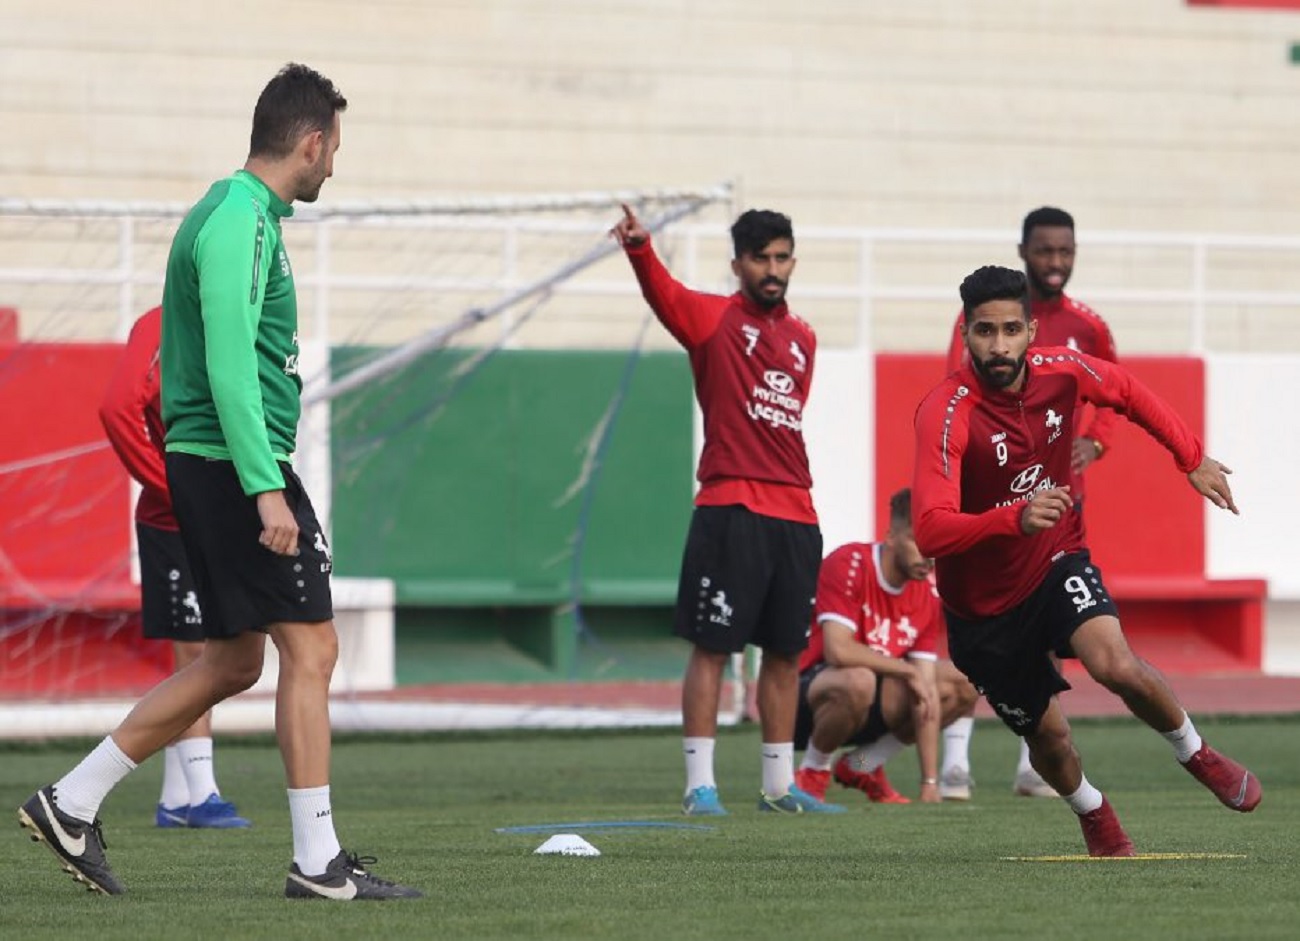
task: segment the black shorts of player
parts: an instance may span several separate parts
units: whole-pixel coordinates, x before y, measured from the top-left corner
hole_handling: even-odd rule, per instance
[[[137,522],[136,529],[140,563],[143,637],[186,642],[200,642],[204,640],[201,609],[181,538],[179,532]]]
[[[801,751],[807,749],[814,726],[814,713],[809,700],[809,693],[812,683],[830,664],[823,662],[812,666],[800,674],[799,698],[794,739],[794,748]],[[874,699],[868,711],[865,723],[842,744],[857,746],[869,744],[879,739],[888,731],[883,714],[882,705],[883,678],[878,677]]]
[[[308,496],[288,463],[279,463],[285,482],[284,497],[300,528],[297,556],[280,556],[259,544],[262,525],[255,498],[245,495],[232,462],[169,451],[165,460],[173,504],[203,612],[204,635],[208,638],[230,638],[251,630],[265,630],[275,623],[323,622],[333,618],[330,584],[331,556]]]
[[[1006,725],[1021,736],[1033,733],[1054,695],[1071,687],[1049,658],[1049,652],[1066,659],[1074,657],[1069,641],[1078,626],[1101,615],[1117,616],[1117,609],[1104,585],[1101,571],[1092,563],[1087,550],[1065,555],[1055,562],[1037,589],[1017,606],[1000,615],[984,619],[966,620],[945,609],[950,654],[954,664],[968,677]]]
[[[694,510],[685,547],[677,598],[674,633],[703,649],[714,652],[740,652],[750,643],[775,654],[792,655],[805,648],[821,559],[822,540],[819,527],[756,514],[742,505],[700,506]]]

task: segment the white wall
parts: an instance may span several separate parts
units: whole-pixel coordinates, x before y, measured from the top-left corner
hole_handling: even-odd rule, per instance
[[[1266,577],[1274,596],[1300,600],[1300,405],[1295,394],[1296,380],[1300,375],[1300,356],[1284,356],[1219,354],[1207,358],[1206,424],[1208,452],[1235,471],[1230,479],[1241,513],[1240,517],[1207,507],[1207,571],[1217,577]]]
[[[820,520],[824,555],[849,541],[870,541],[876,537],[874,522],[874,376],[872,355],[864,350],[822,350],[818,350],[813,387],[806,407],[804,431],[814,483],[813,496]]]

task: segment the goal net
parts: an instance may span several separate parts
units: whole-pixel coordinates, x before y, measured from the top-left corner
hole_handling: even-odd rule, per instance
[[[692,438],[689,373],[667,334],[653,329],[635,282],[608,232],[626,202],[652,230],[661,256],[706,260],[676,274],[698,287],[729,290],[727,230],[734,209],[729,185],[700,188],[303,207],[284,227],[298,293],[304,405],[296,462],[332,544],[341,656],[333,688],[335,724],[358,728],[611,724],[609,709],[555,692],[582,680],[622,681],[635,704],[637,684],[663,655],[644,632],[647,615],[670,605],[681,519],[689,509]],[[125,336],[137,316],[158,303],[169,242],[185,206],[0,200],[0,594],[0,736],[100,733],[120,719],[132,700],[171,672],[170,644],[141,639],[132,518],[135,491],[104,439],[96,410]],[[217,709],[217,728],[270,729],[275,660],[269,643],[268,668],[258,688]],[[618,720],[646,724],[676,715],[645,695]],[[474,702],[440,700],[436,690],[469,679],[483,684]],[[506,686],[538,693],[528,704],[494,702]]]

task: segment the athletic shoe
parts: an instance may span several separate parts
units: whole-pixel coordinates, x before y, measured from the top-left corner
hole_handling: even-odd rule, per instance
[[[285,897],[296,899],[312,899],[321,898],[341,901],[362,900],[383,900],[424,897],[420,891],[372,875],[364,867],[378,861],[373,857],[361,857],[342,850],[329,864],[324,874],[317,876],[305,876],[295,862],[291,866],[285,888]]]
[[[807,768],[801,768],[795,771],[794,780],[795,786],[822,802],[826,801],[826,791],[829,784],[831,775],[829,770],[822,770]]]
[[[795,785],[785,794],[778,797],[772,797],[761,791],[757,806],[759,811],[774,812],[789,814],[812,813],[828,813],[833,814],[844,813],[846,809],[841,805],[827,803],[804,791]]]
[[[89,823],[73,818],[57,808],[53,784],[39,790],[17,810],[20,824],[31,832],[31,840],[45,844],[61,862],[63,870],[72,875],[73,879],[86,885],[90,891],[113,895],[122,894],[125,890],[109,868],[105,854],[106,844],[99,819]]]
[[[1243,766],[1219,753],[1203,742],[1201,747],[1183,766],[1227,807],[1243,813],[1253,811],[1262,798],[1262,788],[1257,778]]]
[[[1130,857],[1135,854],[1133,844],[1123,829],[1109,802],[1103,797],[1102,806],[1088,813],[1078,816],[1089,855],[1093,857]]]
[[[184,828],[188,826],[189,807],[185,805],[169,808],[161,803],[156,806],[155,825],[159,828]]]
[[[853,768],[846,754],[836,764],[833,771],[835,780],[844,787],[862,791],[871,802],[889,804],[910,804],[910,799],[902,795],[894,789],[885,774],[883,766],[872,772],[862,772]]]
[[[974,782],[967,767],[954,766],[941,776],[939,787],[942,800],[963,801],[970,800]]]
[[[682,803],[682,810],[685,815],[694,816],[718,816],[727,815],[727,811],[721,804],[716,786],[700,786],[686,794]]]
[[[251,826],[250,821],[238,815],[237,811],[233,803],[222,800],[218,794],[212,794],[202,804],[189,806],[185,825],[191,828],[213,828],[217,829],[236,828],[247,828]]]
[[[1032,797],[1055,798],[1060,796],[1055,789],[1042,778],[1034,768],[1018,771],[1013,783],[1013,794],[1024,797]]]

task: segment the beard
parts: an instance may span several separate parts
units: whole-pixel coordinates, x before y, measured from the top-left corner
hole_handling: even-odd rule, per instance
[[[1017,358],[995,357],[985,361],[980,361],[972,356],[971,361],[976,372],[985,383],[995,389],[1002,389],[1011,385],[1023,372],[1027,351]],[[1001,373],[995,373],[991,371],[999,367],[1011,367],[1008,371]]]
[[[774,277],[767,277],[758,283],[752,291],[747,292],[752,299],[760,306],[770,309],[780,306],[785,300],[785,295],[788,282]],[[780,288],[779,292],[771,295],[764,293],[763,288],[773,286]]]

